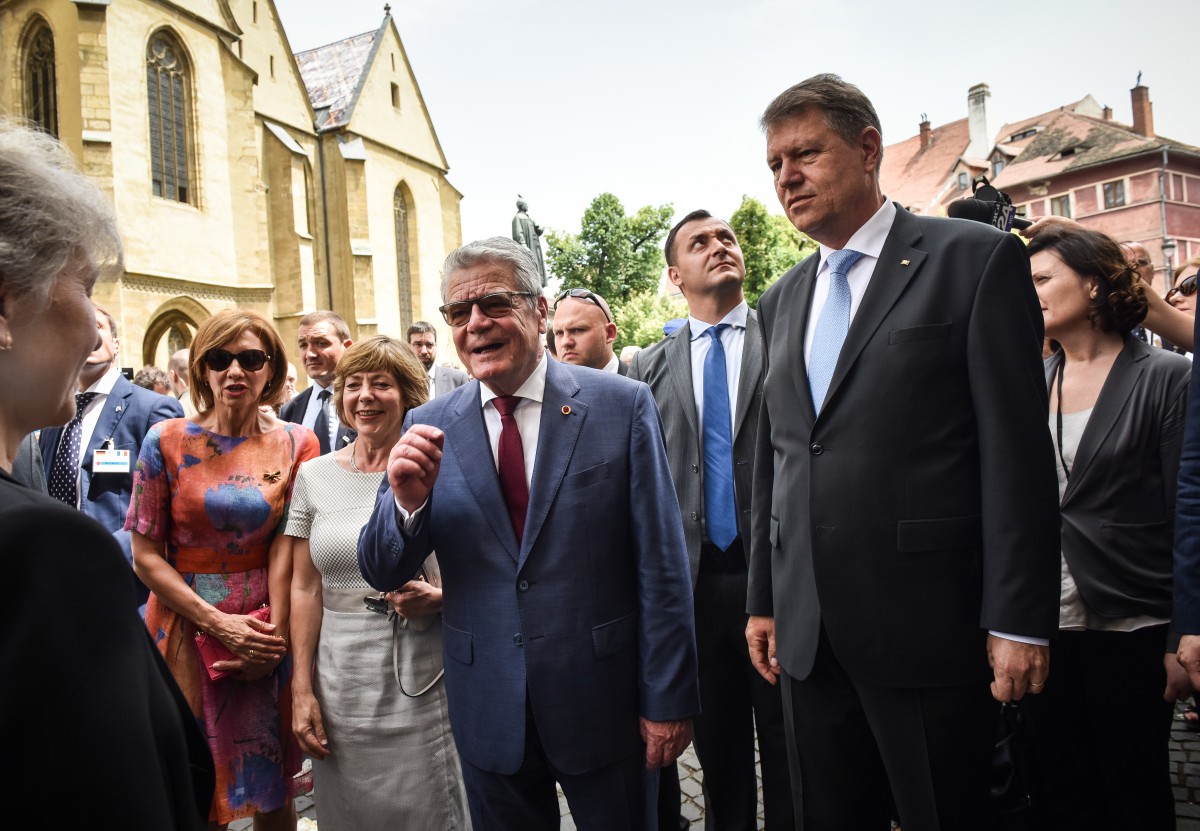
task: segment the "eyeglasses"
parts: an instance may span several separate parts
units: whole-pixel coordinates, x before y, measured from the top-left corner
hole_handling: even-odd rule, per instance
[[[204,355],[204,362],[209,369],[218,372],[226,371],[235,359],[243,371],[256,372],[262,369],[271,358],[268,354],[261,350],[256,349],[246,350],[235,354],[223,349],[210,349]]]
[[[1200,277],[1200,271],[1182,280],[1179,284],[1168,291],[1165,297],[1166,302],[1170,302],[1175,295],[1178,294],[1187,297],[1194,295],[1197,291],[1197,278]]]
[[[609,323],[614,322],[608,310],[600,297],[591,291],[583,288],[571,288],[562,291],[555,298],[554,306],[556,310],[558,304],[569,296],[576,299],[585,300],[589,300],[599,307],[605,315]]]
[[[498,292],[463,301],[448,303],[439,308],[447,324],[453,327],[460,327],[467,324],[471,317],[473,307],[477,305],[488,318],[497,319],[505,317],[512,313],[514,306],[514,297],[535,297],[535,294],[527,292]]]

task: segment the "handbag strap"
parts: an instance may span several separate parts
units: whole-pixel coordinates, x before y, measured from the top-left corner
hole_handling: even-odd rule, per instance
[[[416,693],[409,693],[405,688],[400,676],[399,665],[399,643],[402,629],[408,628],[408,619],[395,615],[392,620],[393,627],[392,638],[392,659],[394,676],[403,694],[410,698],[417,698],[423,695],[433,688],[444,675],[444,666],[429,683]]]

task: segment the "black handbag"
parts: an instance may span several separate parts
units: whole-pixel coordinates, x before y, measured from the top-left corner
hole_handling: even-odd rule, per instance
[[[1003,702],[999,713],[997,737],[993,754],[991,774],[991,791],[992,801],[999,829],[1017,831],[1031,827],[1034,803],[1034,796],[1032,788],[1033,765],[1030,729],[1028,714],[1018,702]]]

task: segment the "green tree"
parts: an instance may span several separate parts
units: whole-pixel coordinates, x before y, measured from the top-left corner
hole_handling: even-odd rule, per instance
[[[663,326],[668,320],[687,316],[688,310],[686,304],[681,297],[660,294],[656,288],[633,295],[623,306],[620,314],[617,319],[618,333],[614,348],[618,353],[626,345],[650,346],[664,337]]]
[[[671,205],[646,206],[629,216],[619,199],[611,193],[601,193],[584,211],[579,235],[554,231],[547,233],[549,269],[563,287],[585,287],[603,296],[613,309],[615,315],[635,296],[648,291],[656,291],[665,263],[659,245],[669,227],[674,212]]]
[[[736,234],[742,250],[747,273],[744,289],[747,302],[754,307],[762,293],[786,271],[817,249],[816,243],[799,233],[785,216],[771,215],[760,201],[744,195],[740,206],[730,218],[730,224]]]

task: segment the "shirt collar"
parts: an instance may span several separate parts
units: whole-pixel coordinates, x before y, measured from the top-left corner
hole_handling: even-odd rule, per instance
[[[723,323],[728,324],[735,329],[745,329],[748,316],[748,304],[743,300],[728,313],[717,325]],[[708,331],[714,324],[699,320],[689,315],[688,320],[690,331],[690,339],[694,341]]]
[[[534,400],[539,403],[543,401],[547,375],[547,366],[549,359],[544,354],[539,356],[539,359],[532,372],[513,394],[516,397]],[[481,382],[480,386],[481,394],[481,406],[486,404],[498,396],[486,384]]]
[[[896,216],[896,205],[885,197],[882,205],[848,240],[843,250],[853,250],[877,260]],[[825,267],[829,254],[836,250],[820,244],[820,258],[821,268]]]
[[[602,371],[613,373],[618,372],[619,358],[614,352],[611,356],[610,360],[602,369]]]

